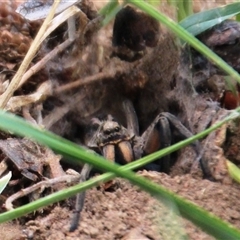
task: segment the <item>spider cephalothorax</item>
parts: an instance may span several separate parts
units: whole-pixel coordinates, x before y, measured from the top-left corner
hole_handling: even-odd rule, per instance
[[[108,115],[108,119],[104,121],[101,121],[97,119],[93,119],[94,123],[99,125],[97,132],[94,135],[90,142],[88,143],[88,147],[92,149],[96,149],[98,148],[105,158],[110,159],[108,160],[116,161],[120,163],[132,162],[135,158],[134,153],[132,147],[133,142],[134,134],[129,132],[128,130],[113,119],[111,115]]]

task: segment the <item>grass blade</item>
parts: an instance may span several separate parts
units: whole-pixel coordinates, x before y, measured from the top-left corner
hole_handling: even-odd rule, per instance
[[[240,13],[240,3],[236,1],[236,3],[229,4],[225,6],[212,9],[200,12],[192,15],[186,18],[179,23],[183,28],[184,28],[190,33],[195,36],[212,27],[222,22],[227,19],[231,18],[239,13]]]
[[[181,215],[194,223],[213,236],[220,239],[240,239],[240,231],[229,224],[216,217],[208,212],[166,189],[129,171],[129,165],[131,166],[135,164],[134,162],[128,165],[121,167],[107,161],[98,155],[90,153],[74,144],[49,132],[37,128],[29,124],[18,117],[11,114],[0,111],[0,128],[6,131],[11,131],[22,136],[27,136],[35,139],[39,142],[48,146],[57,151],[74,159],[79,159],[100,169],[111,172],[76,186],[60,191],[49,196],[11,211],[4,213],[0,215],[0,223],[23,215],[27,213],[43,206],[43,202],[51,204],[57,195],[58,201],[74,195],[79,192],[80,187],[81,191],[101,180],[108,180],[116,175],[127,179],[147,192],[151,194],[156,198],[167,204],[168,201],[173,201],[178,208]],[[235,111],[230,116],[212,127],[211,130],[215,129],[225,122],[230,120],[239,116],[239,112]],[[210,131],[208,130],[191,138],[181,142],[182,145],[188,144],[197,138],[205,136]],[[164,150],[163,152],[173,151],[168,149],[168,151]]]
[[[234,164],[228,160],[226,162],[227,164],[228,172],[232,179],[239,183],[240,183],[240,169]]]
[[[238,82],[240,83],[240,78],[239,74],[222,59],[201,42],[197,39],[190,33],[187,31],[181,26],[160,12],[149,4],[141,0],[129,0],[126,2],[129,2],[156,19],[162,23],[167,26],[167,28],[173,32],[177,36],[185,41],[198,51],[205,56],[210,60],[214,62],[217,66],[223,70],[234,79]]]

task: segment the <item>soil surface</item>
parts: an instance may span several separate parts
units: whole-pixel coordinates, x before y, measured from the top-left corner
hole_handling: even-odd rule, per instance
[[[35,219],[28,222],[23,226],[17,221],[10,223],[1,225],[1,235],[7,240],[14,239],[50,239],[54,240],[67,239],[97,239],[102,240],[106,239],[139,240],[143,240],[152,239],[156,240],[165,239],[180,239],[180,237],[186,235],[191,239],[202,239],[207,240],[213,238],[199,229],[191,223],[172,214],[164,206],[148,195],[124,180],[117,178],[115,190],[111,192],[102,191],[95,188],[87,192],[84,210],[81,215],[81,220],[79,228],[74,232],[69,233],[69,224],[72,213],[68,207],[61,207],[62,204],[53,206],[51,212],[43,210],[43,213],[35,213]],[[190,175],[177,176],[172,177],[163,173],[151,172],[145,171],[138,173],[162,185],[210,211],[219,217],[240,228],[240,218],[239,207],[240,201],[239,196],[240,186],[237,184],[227,185],[223,185],[219,183],[195,178]]]

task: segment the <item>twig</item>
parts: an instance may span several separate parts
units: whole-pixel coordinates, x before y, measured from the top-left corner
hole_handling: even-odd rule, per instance
[[[73,212],[72,221],[71,219],[70,227],[69,231],[72,232],[76,230],[79,224],[80,216],[82,210],[84,206],[85,196],[86,191],[85,193],[85,191],[78,194],[77,193],[76,200],[75,209]],[[89,176],[90,172],[92,168],[92,166],[87,164],[85,164],[82,169],[80,178],[79,183],[86,181],[86,180]]]
[[[54,0],[54,2],[48,15],[44,21],[40,29],[30,47],[30,48],[25,57],[17,72],[13,78],[6,91],[1,95],[0,100],[0,108],[4,108],[18,86],[24,73],[25,72],[40,46],[42,37],[46,31],[51,20],[53,19],[55,11],[60,1],[58,0]]]
[[[37,91],[33,93],[28,95],[24,95],[16,96],[11,97],[7,104],[5,108],[5,110],[14,112],[21,108],[22,107],[29,105],[29,104],[43,101],[49,96],[52,94],[52,82],[50,81],[45,81],[47,82],[43,82],[38,88]]]
[[[79,9],[76,7],[72,7],[66,10],[58,16],[53,19],[50,26],[49,26],[48,30],[43,37],[43,40],[57,27],[63,22],[67,20],[65,19],[71,18],[71,24],[69,24],[69,30],[70,34],[69,38],[62,43],[56,47],[50,52],[42,59],[27,71],[23,76],[20,83],[19,82],[18,88],[19,88],[33,75],[47,65],[46,64],[46,63],[55,57],[61,52],[71,45],[76,40],[77,36],[75,26],[73,22],[77,13],[83,18],[86,18],[85,14]]]
[[[37,190],[38,189],[44,190],[46,188],[51,187],[56,184],[63,183],[65,182],[69,184],[70,183],[76,182],[79,180],[80,176],[78,175],[65,175],[60,177],[52,179],[48,179],[35,184],[27,188],[23,189],[16,193],[12,195],[7,199],[5,203],[5,207],[7,210],[11,210],[13,209],[13,205],[12,202],[19,198],[20,198],[29,194]]]
[[[52,125],[53,125],[69,112],[73,107],[74,106],[75,106],[87,96],[85,95],[76,95],[78,96],[74,96],[74,98],[64,104],[63,106],[59,107],[55,107],[54,110],[43,119],[42,124],[45,128],[46,129],[50,129]]]
[[[78,87],[90,84],[103,80],[112,80],[116,79],[116,76],[125,75],[126,75],[140,63],[137,62],[136,64],[126,65],[123,66],[125,67],[114,67],[114,69],[108,66],[107,69],[105,69],[101,72],[94,75],[79,79],[75,81],[64,85],[57,88],[58,89],[53,90],[53,95],[56,94],[60,94],[66,91],[68,91]]]
[[[46,66],[46,63],[52,59],[58,55],[56,54],[58,54],[64,50],[73,43],[73,40],[68,39],[56,47],[43,58],[27,71],[23,76],[18,86],[19,89],[32,75],[33,75],[39,71],[44,67]]]
[[[117,71],[120,74],[124,73],[126,71],[122,69],[116,69],[116,71],[114,72],[103,72],[95,74],[96,75],[86,77],[82,79],[79,79],[75,81],[68,84],[66,84],[57,88],[58,89],[54,90],[53,94],[60,94],[66,91],[68,91],[75,88],[85,85],[100,81],[103,79],[114,79]]]
[[[37,125],[37,121],[31,116],[30,111],[29,105],[27,106],[22,107],[22,112],[24,119],[25,119],[29,122],[35,125]]]

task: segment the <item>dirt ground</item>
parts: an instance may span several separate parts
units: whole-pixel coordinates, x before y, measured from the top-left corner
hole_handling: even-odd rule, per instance
[[[121,179],[117,179],[115,191],[109,192],[100,191],[95,188],[88,191],[83,212],[81,216],[81,222],[79,228],[73,233],[69,233],[69,220],[71,217],[71,211],[62,203],[59,205],[54,205],[50,213],[48,210],[35,214],[35,219],[25,223],[23,227],[18,221],[1,225],[1,233],[2,239],[10,240],[11,239],[45,239],[57,240],[64,239],[100,239],[144,240],[151,239],[157,240],[164,239],[178,239],[186,235],[191,239],[202,239],[207,240],[213,238],[203,232],[191,223],[185,220],[172,215],[166,208],[147,194],[141,191],[127,182]],[[185,175],[172,177],[163,173],[142,171],[140,174],[162,185],[199,205],[215,214],[217,216],[240,228],[239,197],[240,186],[237,184],[227,185],[223,185],[219,183],[195,178],[190,175]]]
[[[0,238],[6,240],[22,240],[26,239],[41,240],[78,240],[96,239],[101,240],[153,240],[187,239],[207,240],[212,238],[187,220],[181,218],[146,193],[122,179],[116,179],[112,190],[104,191],[98,187],[87,191],[79,227],[73,232],[69,232],[69,228],[75,199],[70,199],[50,206],[22,218],[0,225]],[[122,81],[120,85],[114,80],[115,88],[125,87],[121,94],[131,96],[139,116],[140,128],[144,129],[150,122],[151,115],[162,109],[154,105],[148,106],[148,101],[155,101],[154,97],[159,97],[162,92],[169,93],[167,97],[174,95],[174,101],[169,101],[169,109],[185,123],[190,122],[189,126],[195,133],[204,129],[214,121],[206,119],[205,111],[214,111],[215,120],[220,118],[220,112],[214,108],[207,108],[205,99],[213,99],[220,93],[205,91],[199,92],[202,104],[193,104],[191,98],[193,93],[186,90],[173,90],[180,85],[185,73],[182,69],[180,76],[175,77],[179,59],[179,54],[172,46],[172,40],[164,39],[164,33],[155,49],[147,52],[147,56],[135,63],[123,63],[115,59],[109,60],[111,42],[108,38],[109,31],[100,32],[99,43],[104,48],[99,48],[93,44],[88,50],[87,46],[81,54],[86,70],[76,69],[73,75],[94,76],[101,72],[106,73],[105,78],[115,78]],[[172,168],[169,174],[144,170],[137,173],[167,188],[193,202],[240,229],[240,200],[239,195],[240,185],[226,178],[226,167],[216,167],[212,173],[216,181],[203,179],[201,170],[197,169],[194,173],[189,174],[189,167],[183,166],[190,158],[193,163],[194,154],[190,146],[177,157],[182,161]],[[216,161],[223,162],[228,158],[238,163],[240,148],[238,142],[240,134],[239,130],[232,132],[225,126],[221,140],[223,146],[212,141],[208,151],[216,149],[222,153],[211,152],[209,158],[216,154]],[[106,95],[104,101],[103,96],[108,91],[113,90],[103,82],[98,85],[94,85],[94,89],[87,86],[83,91],[79,90],[79,94],[88,94],[85,105],[78,107],[78,111],[84,110],[81,117],[89,120],[92,115],[98,113],[98,109],[109,101],[109,96],[113,97],[115,92]],[[70,76],[71,68],[71,61],[63,54],[56,62],[50,63],[47,69],[49,76],[54,76],[54,81],[59,81],[55,86],[61,85],[65,76]],[[223,1],[213,1],[205,6],[196,1],[194,7],[195,12],[223,3]],[[95,55],[91,54],[92,49],[106,55],[106,59],[95,59]],[[56,68],[56,72],[61,70],[64,76],[59,77],[56,73],[50,71],[60,63],[65,67]],[[156,81],[163,78],[168,84],[162,85]],[[157,96],[152,96],[152,90],[156,85]],[[17,67],[18,63],[5,65],[12,68]],[[108,74],[112,70],[118,73],[113,76]],[[113,110],[108,104],[105,111]],[[102,6],[103,2],[98,1],[97,7]],[[177,81],[171,87],[172,79]],[[22,90],[17,94],[30,90],[26,89]],[[193,118],[192,113],[191,109],[196,111]],[[52,109],[48,102],[47,110]],[[75,81],[77,77],[73,76],[71,81]],[[119,74],[114,67],[120,68]],[[210,136],[203,145],[211,140]],[[22,55],[16,50],[16,56]],[[145,88],[151,89],[145,94]],[[173,208],[175,203],[168,203]],[[30,88],[36,87],[32,82]],[[97,103],[91,100],[96,97]],[[155,55],[165,57],[160,59]],[[196,81],[194,86],[200,86]],[[218,139],[215,134],[212,139]],[[149,78],[153,82],[148,84]],[[184,108],[188,109],[184,115]],[[71,60],[76,60],[74,55]],[[124,74],[120,73],[124,68]],[[113,101],[119,99],[114,97]],[[65,122],[61,127],[68,128],[64,126]],[[8,191],[13,192],[9,187]],[[188,65],[183,65],[188,69]],[[132,79],[137,79],[134,83]],[[60,135],[65,136],[65,132]],[[217,177],[218,173],[221,177]]]

